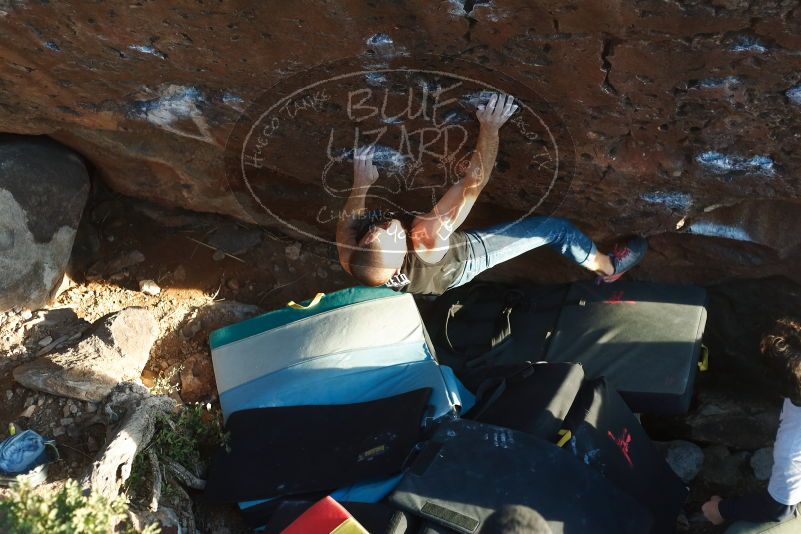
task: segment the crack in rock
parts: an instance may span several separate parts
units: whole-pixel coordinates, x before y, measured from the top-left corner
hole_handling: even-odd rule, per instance
[[[602,70],[605,74],[603,82],[601,86],[602,90],[607,94],[617,95],[618,93],[617,89],[610,83],[609,78],[612,66],[608,58],[608,56],[613,54],[614,47],[616,43],[613,43],[612,39],[605,39],[601,53]]]

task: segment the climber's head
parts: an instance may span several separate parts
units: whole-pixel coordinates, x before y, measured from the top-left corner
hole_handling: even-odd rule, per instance
[[[778,392],[783,396],[789,398],[795,405],[801,405],[801,322],[786,318],[778,321],[772,330],[762,338],[761,350],[767,364],[773,373],[778,386]]]
[[[352,275],[361,283],[368,286],[378,286],[383,284],[399,271],[407,250],[405,231],[398,219],[389,219],[370,226],[358,243],[358,248],[352,252],[349,263]]]

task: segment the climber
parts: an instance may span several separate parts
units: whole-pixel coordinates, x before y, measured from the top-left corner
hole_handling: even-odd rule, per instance
[[[767,489],[744,497],[723,499],[715,494],[702,507],[703,515],[716,526],[728,521],[756,523],[769,523],[765,525],[750,525],[738,524],[733,530],[742,534],[763,532],[780,533],[796,533],[801,531],[801,517],[797,517],[797,507],[801,500],[801,323],[788,319],[778,321],[773,331],[764,337],[760,347],[764,362],[779,394],[784,398],[779,427],[773,449],[774,462]]]
[[[479,106],[476,114],[480,127],[477,144],[463,177],[446,192],[429,213],[415,216],[376,211],[370,212],[365,209],[366,192],[379,176],[377,168],[372,162],[375,150],[372,146],[360,148],[354,152],[354,178],[353,187],[338,224],[336,237],[340,262],[345,270],[363,284],[369,286],[385,285],[397,291],[424,294],[441,294],[447,290],[464,284],[483,271],[537,247],[548,245],[586,269],[597,273],[604,282],[612,282],[641,261],[648,247],[644,238],[636,237],[619,246],[609,255],[600,253],[593,242],[570,222],[562,218],[534,216],[484,229],[458,231],[488,181],[498,153],[499,130],[518,109],[512,96],[493,94],[487,103]]]

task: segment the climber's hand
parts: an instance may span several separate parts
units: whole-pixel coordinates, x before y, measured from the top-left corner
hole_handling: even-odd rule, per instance
[[[476,114],[482,128],[491,130],[497,132],[507,121],[514,113],[518,109],[518,105],[514,104],[514,99],[511,95],[497,94],[493,94],[486,105],[480,105]]]
[[[373,163],[373,159],[375,152],[374,146],[369,146],[356,149],[354,153],[354,189],[368,188],[375,183],[379,176],[378,169]]]
[[[710,498],[711,499],[702,505],[702,511],[707,520],[716,525],[724,524],[725,520],[720,513],[719,508],[719,502],[723,499],[719,496],[715,495]]]

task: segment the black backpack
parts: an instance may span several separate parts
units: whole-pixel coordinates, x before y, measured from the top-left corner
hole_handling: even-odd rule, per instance
[[[437,356],[440,363],[450,366],[457,373],[499,365],[543,360],[548,341],[555,327],[568,287],[564,286],[540,287],[515,287],[497,283],[475,282],[446,292],[436,300],[434,305],[424,317],[428,331],[437,349]]]
[[[675,529],[676,519],[682,508],[688,493],[687,487],[671,469],[653,444],[640,423],[614,388],[610,387],[604,377],[584,382],[563,424],[563,428],[569,431],[563,448],[583,463],[598,471],[603,477],[625,492],[650,511],[654,519],[652,533],[672,533]]]
[[[523,362],[519,364],[508,364],[466,373],[465,385],[476,393],[476,406],[463,417],[524,432],[551,441],[555,441],[582,385],[584,374],[582,366],[577,364],[561,363],[556,364]]]

